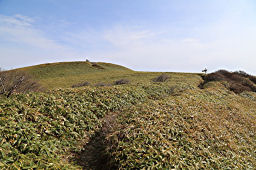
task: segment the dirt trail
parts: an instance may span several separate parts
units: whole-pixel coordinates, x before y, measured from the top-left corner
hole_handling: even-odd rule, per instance
[[[96,170],[101,170],[118,169],[113,164],[111,161],[111,157],[107,153],[107,148],[111,146],[111,144],[106,138],[109,134],[114,132],[116,128],[116,122],[115,122],[117,115],[116,113],[110,113],[104,117],[101,121],[102,121],[102,128],[98,131],[90,138],[89,142],[85,145],[83,150],[75,155],[77,164],[83,167],[83,169],[89,170],[87,169]]]

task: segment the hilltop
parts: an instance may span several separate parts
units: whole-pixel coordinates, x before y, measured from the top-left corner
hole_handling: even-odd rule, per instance
[[[43,64],[27,67],[16,69],[16,70],[25,72],[32,76],[33,79],[38,81],[39,83],[48,88],[56,88],[60,87],[64,88],[66,87],[70,87],[74,84],[78,83],[85,80],[94,83],[100,80],[104,81],[108,81],[108,78],[112,76],[122,76],[126,74],[130,74],[134,71],[125,67],[118,65],[109,63],[97,62],[61,62],[57,63],[51,63]]]
[[[50,63],[15,69],[15,71],[22,71],[30,75],[33,79],[48,89],[61,88],[69,88],[73,86],[71,85],[78,84],[84,82],[88,82],[92,85],[95,85],[99,83],[111,84],[115,81],[122,79],[127,79],[131,80],[131,84],[144,83],[150,83],[152,79],[162,73],[156,72],[144,72],[134,71],[126,67],[110,63],[96,62],[61,62],[57,63]],[[187,77],[191,76],[195,78],[199,76],[197,74],[187,73],[167,73],[172,75],[175,77],[183,77],[183,76]]]
[[[9,169],[19,168],[58,169],[139,169],[147,168],[159,169],[256,169],[256,106],[255,77],[241,72],[233,73],[222,71],[206,75],[186,73],[158,72],[137,72],[121,66],[105,63],[94,63],[98,66],[92,66],[93,63],[84,62],[72,62],[70,63],[53,63],[18,69],[28,73],[36,80],[49,89],[44,92],[35,92],[15,94],[8,98],[0,96],[0,168]],[[83,82],[87,81],[91,83],[88,87],[69,88],[74,84]],[[122,79],[128,80],[126,84],[116,85],[112,82]],[[98,83],[110,83],[106,86],[94,86]]]

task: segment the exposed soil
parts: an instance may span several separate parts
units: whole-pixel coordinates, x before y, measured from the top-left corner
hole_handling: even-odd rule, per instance
[[[100,170],[108,170],[117,169],[116,163],[112,160],[110,155],[108,154],[107,149],[113,145],[110,142],[106,137],[111,133],[112,133],[116,130],[116,126],[117,127],[115,122],[117,114],[115,113],[111,113],[107,115],[102,119],[102,128],[98,131],[90,138],[89,142],[85,145],[83,150],[80,152],[75,154],[75,160],[77,164],[83,167],[83,169]]]

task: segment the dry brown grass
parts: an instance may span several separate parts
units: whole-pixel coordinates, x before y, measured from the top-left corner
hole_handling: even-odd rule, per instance
[[[19,93],[31,92],[32,91],[34,92],[39,91],[43,91],[43,89],[40,84],[39,84],[35,81],[31,80],[30,76],[27,74],[23,72],[17,71],[3,71],[1,72],[0,73],[0,94],[2,94],[6,96],[6,97],[10,97],[14,92]]]

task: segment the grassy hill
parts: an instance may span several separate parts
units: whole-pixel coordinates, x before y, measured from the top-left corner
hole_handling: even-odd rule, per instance
[[[19,71],[23,71],[31,75],[33,79],[37,81],[45,87],[50,89],[59,88],[70,88],[72,85],[87,81],[93,85],[100,83],[112,84],[115,81],[122,79],[129,79],[131,82],[131,84],[144,83],[150,83],[152,79],[162,73],[152,72],[138,72],[119,65],[108,63],[99,62],[95,63],[87,62],[61,62],[59,63],[54,63],[44,64],[33,66],[17,69]],[[177,80],[181,78],[186,77],[190,78],[190,76],[196,77],[199,76],[195,74],[183,73],[171,73],[172,77],[176,77]]]
[[[27,94],[16,94],[8,98],[0,97],[0,168],[7,169],[16,169],[20,168],[27,169],[37,168],[42,169],[141,169],[145,168],[160,169],[256,169],[256,93],[251,91],[236,93],[227,84],[226,79],[217,81],[205,82],[200,75],[187,73],[164,73],[170,78],[164,82],[155,82],[151,80],[163,73],[153,72],[136,72],[123,67],[111,64],[99,63],[95,66],[87,62],[73,62],[71,63],[58,63],[34,66],[20,69],[29,73],[49,90],[43,93],[32,92]],[[76,88],[68,88],[73,84],[84,81],[92,82],[91,86]],[[130,80],[130,84],[118,85],[113,85],[113,81],[124,78]],[[100,82],[112,83],[112,86],[97,87],[93,85]],[[236,77],[231,80],[236,83],[240,80]]]
[[[132,74],[133,71],[125,67],[109,63],[103,63],[99,62],[95,63],[87,62],[62,62],[58,63],[52,63],[44,64],[33,66],[17,69],[17,70],[25,72],[29,74],[42,85],[48,88],[70,87],[74,84],[79,83],[84,81],[88,81],[92,83],[96,83],[100,81],[107,82],[114,77]]]

